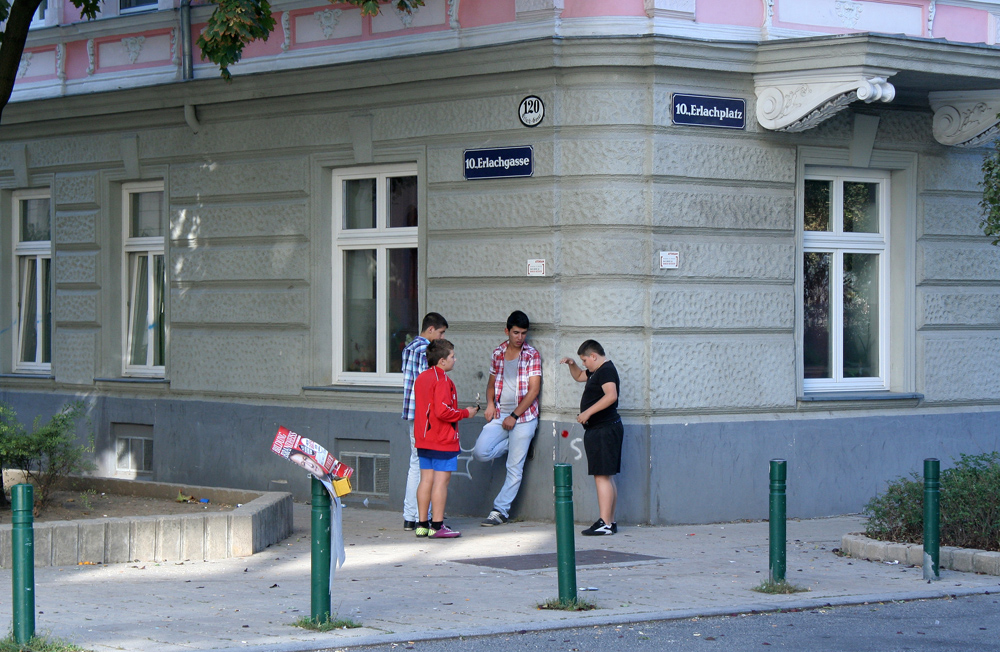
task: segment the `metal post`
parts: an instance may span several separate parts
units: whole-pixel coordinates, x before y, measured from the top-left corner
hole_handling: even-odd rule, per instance
[[[29,484],[17,484],[12,489],[12,564],[13,632],[16,642],[20,645],[26,644],[35,634],[34,560],[33,531],[33,486]]]
[[[923,523],[923,578],[928,581],[940,579],[939,559],[940,547],[940,465],[939,459],[929,458],[924,460],[924,500]]]
[[[770,460],[770,485],[769,518],[770,549],[769,556],[769,578],[771,582],[785,582],[786,562],[786,491],[787,461],[779,459]]]
[[[563,603],[576,602],[577,596],[573,511],[572,466],[568,464],[554,464],[555,505],[559,599]]]
[[[331,602],[330,583],[331,559],[331,499],[324,485],[316,478],[312,476],[311,541],[311,618],[314,623],[319,624],[330,619]]]

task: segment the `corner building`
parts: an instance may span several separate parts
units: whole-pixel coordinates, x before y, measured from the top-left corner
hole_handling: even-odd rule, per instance
[[[37,15],[0,132],[0,395],[25,421],[79,398],[89,404],[100,475],[308,493],[307,478],[268,450],[279,424],[320,442],[358,470],[355,498],[396,510],[401,504],[409,448],[401,410],[399,353],[427,310],[446,315],[459,360],[453,375],[463,405],[484,394],[490,355],[510,311],[521,308],[532,320],[529,341],[544,358],[540,426],[514,513],[529,518],[552,518],[552,459],[573,463],[577,518],[588,521],[597,510],[576,419],[580,388],[557,362],[589,337],[601,341],[621,372],[625,442],[618,512],[622,523],[695,523],[767,516],[768,459],[788,459],[788,515],[797,518],[858,511],[888,480],[920,468],[923,460],[1000,450],[1000,253],[979,230],[981,162],[997,129],[1000,5],[989,0],[430,0],[413,15],[362,17],[356,8],[313,0],[275,1],[276,32],[248,49],[227,85],[183,35],[197,34],[213,8],[112,0],[99,21],[80,20],[71,5],[49,0]],[[464,451],[448,503],[453,514],[485,514],[503,478],[503,466],[477,463]],[[466,179],[465,151],[530,146],[530,177]],[[522,124],[518,108],[529,95],[540,99],[545,114],[535,127]],[[470,452],[482,420],[462,423],[462,449]]]

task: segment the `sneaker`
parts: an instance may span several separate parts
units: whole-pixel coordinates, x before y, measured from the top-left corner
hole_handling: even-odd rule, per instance
[[[607,524],[600,518],[591,526],[581,532],[585,536],[590,536],[613,535],[615,532],[612,526]]]
[[[429,528],[417,526],[414,531],[416,537],[428,537],[430,533]]]
[[[492,510],[488,516],[481,522],[481,526],[490,527],[504,524],[508,522],[508,517],[503,516],[498,510]]]
[[[618,532],[618,527],[616,522],[611,523],[611,528],[612,534],[617,534]]]
[[[405,520],[404,519],[404,523],[403,527],[404,531],[411,531],[415,530],[417,524],[415,521]]]
[[[461,536],[460,532],[452,530],[446,525],[442,525],[442,527],[437,530],[431,529],[428,538],[443,539],[457,538]]]

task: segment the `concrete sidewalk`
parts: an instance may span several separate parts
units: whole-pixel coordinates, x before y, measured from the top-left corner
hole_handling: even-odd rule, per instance
[[[641,554],[661,559],[578,567],[577,576],[581,596],[597,603],[600,609],[581,613],[538,610],[535,605],[558,595],[556,568],[506,570],[459,561],[556,552],[553,524],[518,521],[495,528],[480,528],[476,518],[449,518],[448,524],[464,534],[456,540],[421,540],[402,530],[399,514],[350,506],[343,512],[347,562],[335,578],[332,606],[337,615],[363,624],[362,628],[317,634],[289,625],[310,612],[309,506],[295,505],[295,530],[290,538],[250,558],[176,563],[36,568],[37,633],[61,638],[92,650],[145,650],[163,652],[216,649],[302,651],[433,638],[790,608],[1000,591],[1000,577],[942,571],[942,580],[928,585],[920,568],[843,558],[832,553],[843,534],[861,530],[860,517],[839,517],[788,522],[787,579],[811,591],[792,595],[766,595],[749,590],[768,576],[768,524],[763,522],[661,527],[623,527],[616,537],[576,537],[581,559],[590,551]],[[11,622],[11,573],[6,569],[0,576],[0,617]]]

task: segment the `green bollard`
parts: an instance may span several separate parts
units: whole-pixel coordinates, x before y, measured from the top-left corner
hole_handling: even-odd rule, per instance
[[[784,582],[786,569],[786,491],[787,461],[778,459],[770,460],[769,532],[770,536],[769,561],[769,578],[771,582]]]
[[[562,603],[575,602],[577,598],[574,527],[573,514],[572,468],[570,464],[554,464],[554,482],[557,552],[559,599]]]
[[[924,460],[924,500],[923,523],[923,579],[930,581],[940,579],[940,570],[939,566],[940,554],[940,463],[938,459],[929,458]]]
[[[17,484],[12,489],[12,561],[13,635],[19,645],[25,644],[35,636],[34,560],[33,531],[33,486],[29,484]]]
[[[331,618],[330,574],[331,570],[331,499],[324,485],[316,478],[312,476],[311,541],[311,619],[316,624],[324,623]]]

